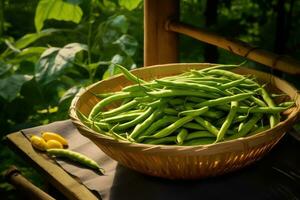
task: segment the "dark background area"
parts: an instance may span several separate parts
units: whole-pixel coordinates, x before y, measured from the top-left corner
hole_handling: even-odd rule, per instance
[[[109,61],[120,63],[129,69],[143,66],[143,1],[139,0],[126,1],[122,0],[6,0],[0,0],[0,132],[2,139],[7,134],[21,129],[68,118],[67,113],[72,98],[80,88],[118,73],[114,66],[106,63]],[[227,37],[231,37],[252,44],[281,55],[287,55],[297,59],[300,55],[300,0],[180,0],[181,21],[197,27],[202,27]],[[180,36],[180,62],[205,62],[235,64],[241,63],[245,59],[221,49],[208,45],[185,36]],[[1,173],[12,164],[17,165],[24,175],[41,187],[45,187],[41,176],[14,153],[9,150],[3,140],[0,145]],[[0,196],[9,199],[21,199],[14,192],[15,190],[1,178],[0,183]],[[298,87],[297,77],[278,74]],[[259,68],[271,72],[268,68],[253,62],[248,62],[249,67]],[[64,4],[69,10],[51,9],[59,8]],[[64,57],[64,62],[59,62],[60,57]],[[48,70],[52,67],[55,71]]]

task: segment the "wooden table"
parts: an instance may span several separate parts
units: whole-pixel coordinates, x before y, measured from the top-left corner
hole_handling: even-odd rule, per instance
[[[28,160],[32,165],[41,172],[47,181],[63,194],[66,198],[70,199],[79,200],[94,200],[98,199],[92,192],[65,171],[57,164],[52,160],[48,158],[44,155],[35,151],[26,137],[20,132],[18,132],[7,135],[7,141],[10,147],[16,151],[20,155],[24,158]]]
[[[182,181],[166,180],[154,177],[146,176],[132,170],[119,166],[119,171],[114,180],[116,183],[111,189],[111,194],[108,198],[113,200],[126,199],[140,199],[143,197],[148,200],[153,199],[182,199],[187,198],[192,199],[196,199],[200,196],[206,199],[219,199],[223,198],[240,199],[246,197],[246,199],[276,199],[297,199],[300,197],[299,160],[299,156],[293,153],[299,152],[299,140],[295,138],[300,135],[295,133],[293,137],[288,133],[271,152],[261,160],[241,170],[225,175],[200,181]],[[20,155],[29,160],[36,169],[40,170],[41,174],[57,189],[68,199],[76,199],[93,200],[98,198],[93,193],[66,172],[60,167],[41,153],[37,153],[31,146],[27,138],[22,133],[18,132],[7,136],[7,141]],[[236,191],[232,194],[232,188]]]

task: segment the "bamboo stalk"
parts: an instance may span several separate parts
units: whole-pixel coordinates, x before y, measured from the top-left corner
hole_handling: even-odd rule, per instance
[[[17,189],[21,190],[26,197],[29,197],[29,199],[44,200],[56,200],[48,194],[43,191],[39,188],[34,185],[28,180],[23,176],[20,173],[18,169],[14,166],[11,166],[6,172],[5,177],[9,183],[10,183],[16,187]]]
[[[211,32],[175,21],[166,21],[165,28],[169,31],[171,31],[189,36],[196,39],[209,44],[214,45],[246,58],[257,62],[263,64],[272,68],[289,74],[296,75],[300,75],[300,62],[294,59],[287,56],[282,55],[278,55],[251,45],[242,41],[236,40],[231,38],[227,38]]]

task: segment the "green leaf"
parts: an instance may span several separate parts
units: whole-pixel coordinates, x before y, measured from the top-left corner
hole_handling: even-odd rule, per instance
[[[119,0],[119,2],[120,6],[121,6],[129,10],[130,11],[131,11],[138,7],[138,6],[141,2],[143,0]]]
[[[128,55],[129,56],[133,56],[135,53],[138,45],[138,41],[137,43],[136,39],[129,35],[125,34],[123,35],[112,44],[114,44],[118,45],[122,51]]]
[[[105,47],[106,46],[111,46],[111,43],[118,39],[120,36],[128,31],[129,24],[127,18],[123,15],[119,15],[117,16],[113,16],[111,17],[106,21],[100,24],[98,28],[96,37],[95,38],[96,41],[101,41],[102,43],[102,45],[97,43],[93,44],[95,46],[99,45],[103,46],[101,48]]]
[[[107,0],[103,0],[103,5],[104,5],[106,10],[113,11],[115,10],[117,6],[113,1]]]
[[[24,49],[19,53],[11,60],[10,59],[10,63],[15,64],[17,64],[21,62],[26,60],[34,62],[36,62],[41,55],[47,48],[45,47],[30,47],[25,49]]]
[[[112,63],[114,63],[119,64],[127,68],[127,69],[131,69],[136,67],[136,66],[131,57],[125,56],[127,57],[121,56],[123,55],[115,54],[111,60]],[[121,73],[121,70],[114,65],[112,64],[110,66],[109,64],[108,68],[103,75],[103,79],[106,79],[114,75]]]
[[[56,48],[52,47],[48,49],[43,53],[36,66],[35,71],[36,80],[43,85],[45,85],[58,78],[64,71],[67,67],[73,65],[73,62],[77,53],[83,50],[87,51],[87,46],[83,44],[75,43],[71,43],[61,48]]]
[[[4,62],[0,60],[0,76],[4,74],[10,70],[12,66],[11,64],[4,63]]]
[[[62,0],[40,0],[40,1],[37,7],[35,17],[35,26],[38,32],[42,29],[44,25],[44,21],[48,19],[53,19],[57,20],[70,21],[75,23],[79,23],[81,20],[83,14],[82,10],[78,5],[74,3],[74,1],[70,2],[70,1],[66,2]]]
[[[66,2],[77,5],[81,4],[81,3],[85,1],[83,0],[64,0],[64,2]]]
[[[124,15],[118,15],[116,16],[110,17],[107,22],[107,26],[108,24],[109,28],[111,28],[115,29],[124,34],[127,33],[129,25],[129,23],[127,19]]]
[[[31,77],[33,76],[25,75],[16,74],[9,77],[3,78],[5,79],[0,79],[0,95],[1,97],[9,102],[10,102],[15,99],[18,95],[20,91],[23,84],[33,78]]]
[[[37,40],[43,37],[49,36],[56,32],[58,32],[61,30],[57,29],[46,29],[42,31],[37,33],[33,33],[27,34],[25,35],[14,43],[14,47],[16,47],[18,49],[22,49],[26,47]]]

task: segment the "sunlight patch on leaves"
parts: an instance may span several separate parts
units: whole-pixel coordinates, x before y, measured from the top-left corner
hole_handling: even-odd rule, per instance
[[[35,25],[36,29],[38,32],[43,28],[45,20],[50,19],[60,20],[65,21],[70,21],[75,23],[79,23],[81,20],[83,13],[82,9],[77,4],[77,2],[72,2],[70,1],[66,2],[62,0],[41,0],[38,5],[36,10],[35,19]]]
[[[61,31],[58,29],[50,28],[52,29],[47,29],[40,31],[42,32],[34,33],[30,33],[25,35],[14,43],[14,46],[18,49],[22,49],[26,47],[32,43],[43,37],[49,36],[54,33],[57,32]]]
[[[119,0],[120,7],[121,6],[125,8],[130,11],[131,11],[138,7],[138,6],[141,2],[143,0]]]

